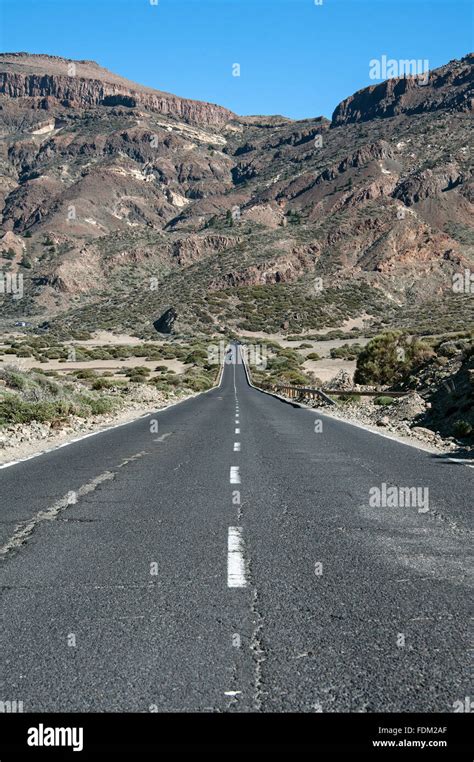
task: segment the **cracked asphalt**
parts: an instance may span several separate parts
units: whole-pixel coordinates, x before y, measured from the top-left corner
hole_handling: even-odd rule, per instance
[[[0,471],[1,610],[2,616],[0,701],[23,701],[24,711],[372,712],[413,711],[452,712],[454,704],[469,695],[469,566],[473,469],[282,401],[249,387],[241,363],[226,364],[220,387],[168,409]],[[430,508],[424,514],[415,507],[372,507],[369,490],[382,484],[429,488]],[[315,432],[314,418],[323,420],[322,432]]]

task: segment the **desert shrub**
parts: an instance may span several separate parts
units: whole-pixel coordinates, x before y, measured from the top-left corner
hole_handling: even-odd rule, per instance
[[[183,380],[183,385],[197,392],[202,391],[209,389],[212,385],[212,381],[205,376],[197,375],[198,376],[184,377]]]
[[[100,398],[96,399],[90,398],[88,401],[88,405],[90,409],[92,415],[99,415],[108,413],[112,411],[114,407],[114,403],[113,400],[106,398]]]
[[[171,386],[180,386],[182,383],[182,376],[177,376],[169,375],[164,377],[164,381]]]
[[[305,375],[300,372],[296,370],[289,370],[281,373],[280,378],[283,382],[287,382],[291,385],[304,386],[308,386],[309,382]]]
[[[338,396],[337,398],[339,402],[346,403],[358,404],[361,402],[361,398],[357,395],[354,395],[349,393],[347,394],[343,394]]]
[[[333,359],[339,359],[356,360],[359,355],[363,349],[361,345],[357,344],[349,345],[350,344],[345,344],[340,347],[332,348],[330,351],[330,357]]]
[[[108,389],[114,386],[114,381],[109,378],[100,377],[95,380],[94,381],[91,387],[93,391],[99,391],[103,389]]]
[[[0,370],[0,377],[5,381],[5,385],[13,389],[22,390],[26,389],[27,383],[26,376],[20,372],[16,371],[14,368],[6,367]]]
[[[427,360],[433,355],[433,350],[425,343],[417,339],[411,340],[399,331],[390,331],[373,338],[362,350],[357,359],[357,365],[354,379],[355,383],[364,384],[391,384],[399,381]]]
[[[75,370],[75,374],[78,379],[84,379],[82,380],[92,379],[96,378],[96,372],[90,369],[84,369],[76,371]]]
[[[469,436],[472,433],[473,429],[472,425],[467,421],[463,419],[459,419],[454,422],[453,427],[453,431],[454,435],[460,438],[464,438]]]
[[[125,375],[129,376],[132,381],[132,377],[143,376],[141,377],[148,376],[151,372],[151,370],[145,366],[136,366],[131,368],[127,368],[125,371]]]
[[[33,353],[31,348],[27,346],[22,346],[16,350],[17,357],[28,357],[32,356]]]
[[[35,374],[33,378],[34,378],[35,387],[34,387],[29,391],[30,395],[32,391],[36,392],[38,395],[42,395],[46,397],[59,397],[61,389],[59,385],[46,376],[41,373],[41,370],[39,374]]]
[[[0,424],[28,423],[33,421],[44,422],[63,417],[68,413],[67,409],[62,403],[42,402],[36,403],[23,401],[20,397],[13,395],[6,395],[0,401]]]
[[[309,353],[306,357],[307,360],[312,360],[317,361],[321,359],[320,355],[317,353],[315,352],[311,352],[313,353]]]
[[[382,406],[387,406],[391,405],[394,401],[393,397],[381,395],[382,396],[375,397],[373,401],[375,403],[374,404]]]
[[[196,349],[187,354],[184,360],[184,364],[192,364],[199,365],[203,363],[203,361],[207,361],[208,357],[208,353],[202,349]]]
[[[45,354],[46,357],[51,360],[54,359],[59,359],[64,356],[64,351],[60,348],[53,348],[46,351]]]

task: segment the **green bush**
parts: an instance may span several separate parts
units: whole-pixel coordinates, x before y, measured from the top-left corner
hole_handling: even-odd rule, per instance
[[[23,390],[27,387],[27,383],[25,375],[12,369],[8,367],[0,370],[0,377],[5,381],[5,385],[13,389]]]
[[[113,400],[106,398],[92,399],[92,398],[88,400],[88,404],[92,415],[100,415],[108,413],[112,411],[114,407],[114,403]]]
[[[212,385],[212,381],[204,376],[185,377],[183,379],[183,386],[185,386],[196,392],[208,390]]]
[[[453,427],[453,432],[456,437],[462,438],[466,438],[472,433],[473,429],[472,425],[467,421],[463,419],[459,419],[454,422]]]
[[[345,394],[339,395],[337,396],[338,401],[344,403],[349,403],[358,404],[362,401],[361,400],[360,396],[347,393],[349,394]]]
[[[96,372],[90,369],[83,369],[74,372],[76,376],[76,378],[81,379],[87,380],[88,379],[94,379],[98,376],[96,376]]]
[[[385,396],[381,395],[382,396],[375,397],[373,401],[376,405],[384,406],[388,406],[392,404],[394,402],[394,398],[389,396]]]
[[[33,403],[24,401],[14,395],[7,395],[0,400],[0,424],[28,423],[33,421],[44,422],[59,418],[64,416],[64,407],[57,403],[47,402]]]
[[[200,365],[203,361],[207,361],[208,357],[208,353],[204,350],[200,349],[192,350],[185,358],[183,363],[188,364]]]
[[[152,372],[148,367],[144,366],[136,366],[131,368],[127,368],[125,371],[125,375],[129,376],[132,381],[132,377],[143,376],[141,377],[147,376]]]
[[[411,340],[399,331],[391,331],[375,337],[363,348],[358,357],[354,381],[359,384],[391,384],[399,381],[409,374],[416,368],[428,360],[433,354],[433,350],[425,343],[416,339]]]
[[[332,348],[330,351],[330,357],[333,359],[346,359],[351,361],[356,359],[363,349],[361,345],[357,344],[349,345],[350,344],[345,344],[340,347]]]
[[[103,389],[108,389],[114,386],[114,381],[109,378],[100,377],[95,380],[94,381],[91,387],[93,391],[99,391]]]

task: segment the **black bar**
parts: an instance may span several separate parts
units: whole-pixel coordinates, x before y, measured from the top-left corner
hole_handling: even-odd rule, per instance
[[[472,760],[472,746],[469,752],[468,722],[472,719],[468,714],[385,714],[233,714],[174,714],[170,713],[142,714],[25,714],[0,714],[0,760],[6,762],[21,759],[95,759],[115,751],[122,757],[140,750],[140,760],[155,759],[159,750],[215,748],[222,750],[283,747],[287,750],[304,747],[309,751],[357,753],[376,758],[416,755],[421,759],[439,759]],[[83,748],[74,753],[72,746],[29,746],[27,740],[67,740],[79,747],[79,735],[56,735],[47,728],[83,728]]]

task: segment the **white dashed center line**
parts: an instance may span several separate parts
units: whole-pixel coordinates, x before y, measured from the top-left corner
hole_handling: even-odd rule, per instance
[[[234,446],[233,451],[236,452],[240,452],[241,448],[241,443],[239,442],[234,442]]]
[[[231,466],[230,469],[230,483],[233,484],[238,484],[241,482],[240,475],[240,471],[238,466]]]
[[[229,527],[228,532],[227,576],[227,583],[228,587],[244,587],[247,585],[243,552],[242,530],[238,527]]]
[[[240,428],[235,428],[235,434],[240,434]]]

